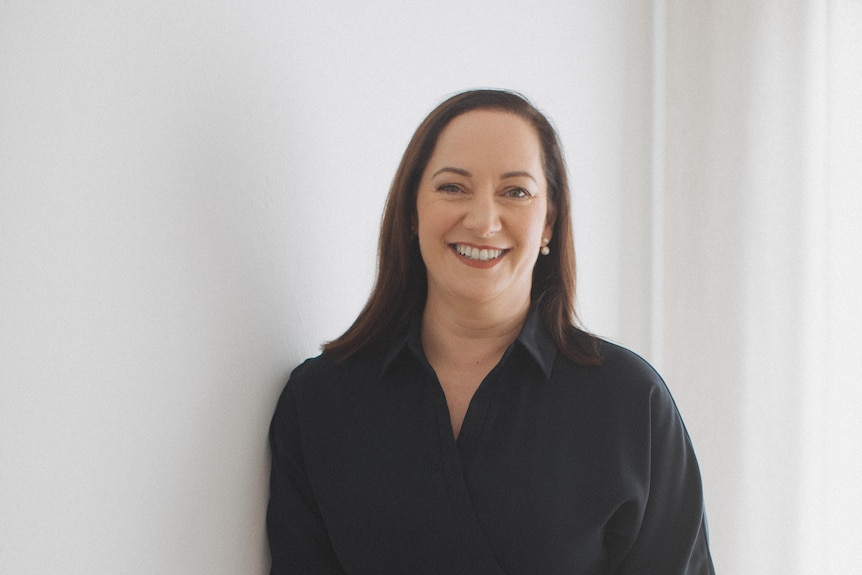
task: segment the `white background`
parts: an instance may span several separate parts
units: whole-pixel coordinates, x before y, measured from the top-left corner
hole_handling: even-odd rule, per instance
[[[858,456],[859,360],[853,356],[860,280],[853,245],[858,202],[858,87],[860,2],[799,2],[789,11],[767,2],[519,2],[446,0],[418,5],[395,0],[366,2],[121,1],[0,3],[0,574],[242,574],[266,572],[267,427],[277,397],[292,367],[347,328],[365,301],[373,279],[378,224],[388,186],[408,139],[425,114],[447,95],[471,87],[503,87],[522,91],[552,118],[563,139],[573,186],[581,316],[588,328],[642,353],[663,371],[691,432],[703,470],[716,564],[721,573],[850,573],[858,495],[852,481]]]

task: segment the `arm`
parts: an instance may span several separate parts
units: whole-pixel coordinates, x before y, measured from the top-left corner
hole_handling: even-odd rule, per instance
[[[650,399],[649,475],[646,502],[637,535],[617,572],[621,574],[652,573],[667,575],[715,575],[708,545],[708,536],[700,473],[691,442],[677,409],[664,383],[653,390]]]
[[[272,560],[271,575],[302,574],[343,574],[333,549],[308,479],[302,453],[300,428],[293,390],[288,386],[279,401],[271,424],[269,437],[272,455],[270,483],[270,497],[267,512],[266,524]]]

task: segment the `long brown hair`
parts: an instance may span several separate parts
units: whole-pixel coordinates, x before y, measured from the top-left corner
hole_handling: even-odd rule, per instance
[[[547,118],[521,95],[510,91],[494,90],[472,90],[452,96],[434,109],[419,126],[408,145],[392,183],[386,203],[379,238],[376,283],[366,305],[350,328],[340,337],[324,345],[323,350],[342,360],[366,349],[381,349],[406,329],[412,316],[424,306],[426,291],[426,272],[415,233],[417,191],[420,180],[443,129],[456,117],[473,110],[498,110],[514,114],[528,122],[536,131],[540,139],[549,200],[548,218],[554,218],[553,243],[549,256],[540,256],[534,268],[531,298],[539,310],[545,330],[562,353],[577,364],[594,365],[601,362],[597,339],[580,328],[575,309],[575,255],[571,223],[569,190],[565,163],[557,135]]]

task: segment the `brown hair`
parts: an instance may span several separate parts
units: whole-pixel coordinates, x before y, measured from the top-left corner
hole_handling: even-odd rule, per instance
[[[531,297],[540,312],[544,328],[562,353],[577,364],[594,365],[601,362],[597,338],[580,329],[575,310],[575,255],[571,223],[569,190],[565,164],[557,135],[547,118],[521,95],[510,91],[492,90],[474,90],[457,94],[444,101],[429,114],[417,129],[408,145],[392,183],[386,203],[379,238],[376,283],[367,303],[351,327],[340,337],[324,345],[323,350],[342,360],[366,349],[381,349],[405,330],[414,314],[424,306],[426,291],[426,270],[413,229],[416,221],[416,197],[420,180],[443,129],[456,117],[473,110],[498,110],[513,114],[525,120],[536,130],[542,147],[543,165],[548,186],[548,219],[555,219],[551,255],[540,256],[534,268]]]

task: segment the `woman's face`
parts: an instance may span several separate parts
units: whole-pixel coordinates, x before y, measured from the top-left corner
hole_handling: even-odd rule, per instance
[[[421,254],[427,270],[429,296],[481,303],[497,299],[517,305],[529,300],[533,269],[544,238],[551,239],[552,223],[547,221],[548,200],[539,139],[533,127],[518,116],[501,111],[477,110],[458,116],[442,131],[421,179],[417,194],[418,236]]]

